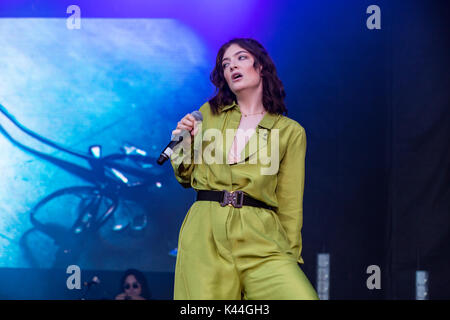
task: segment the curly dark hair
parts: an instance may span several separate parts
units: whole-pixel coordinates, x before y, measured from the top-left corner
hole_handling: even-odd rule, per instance
[[[133,275],[139,283],[141,286],[142,291],[140,296],[146,299],[150,299],[152,295],[147,282],[145,275],[140,271],[136,269],[127,269],[123,274],[120,281],[120,287],[119,292],[123,292],[124,290],[124,284],[126,279],[129,275]]]
[[[217,54],[215,67],[210,75],[210,79],[216,88],[214,97],[208,100],[213,114],[218,114],[221,107],[231,104],[237,100],[235,95],[229,87],[224,76],[222,65],[222,61],[224,53],[232,44],[236,44],[249,52],[255,59],[253,67],[256,69],[260,66],[262,66],[261,74],[263,83],[263,106],[269,113],[278,114],[288,113],[284,101],[286,94],[282,83],[277,74],[275,66],[266,49],[256,40],[249,38],[235,38],[222,45]]]

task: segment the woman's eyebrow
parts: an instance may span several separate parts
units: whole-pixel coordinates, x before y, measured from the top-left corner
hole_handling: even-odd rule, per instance
[[[242,50],[237,52],[233,55],[235,56],[239,54],[240,53],[247,53],[247,51]],[[222,62],[226,60],[230,60],[230,58],[223,58]]]

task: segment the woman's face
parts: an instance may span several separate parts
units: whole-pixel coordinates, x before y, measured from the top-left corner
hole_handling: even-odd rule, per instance
[[[137,280],[134,275],[130,275],[125,279],[124,286],[124,292],[129,296],[140,296],[142,292],[142,288],[140,283]]]
[[[224,76],[231,91],[236,95],[242,90],[252,88],[257,88],[261,83],[262,79],[260,73],[262,66],[261,66],[256,70],[253,66],[255,61],[253,56],[247,51],[238,45],[233,43],[225,52],[222,61],[222,65]]]

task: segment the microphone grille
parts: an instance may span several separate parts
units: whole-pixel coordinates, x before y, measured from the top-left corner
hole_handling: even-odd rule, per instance
[[[202,113],[199,111],[197,110],[191,113],[191,115],[198,121],[202,121],[203,119]]]

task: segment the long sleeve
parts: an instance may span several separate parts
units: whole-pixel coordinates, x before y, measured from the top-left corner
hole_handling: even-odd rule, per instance
[[[292,250],[298,262],[303,264],[304,262],[301,256],[302,243],[301,230],[303,222],[303,200],[305,172],[306,138],[306,133],[301,126],[299,130],[294,130],[286,144],[287,148],[281,161],[277,179],[277,184],[276,193],[278,204],[278,208],[277,213],[280,221],[286,233]]]
[[[193,150],[197,150],[197,153],[201,151],[201,134],[200,136],[200,140],[187,135],[187,139],[175,147],[173,152],[170,158],[173,169],[177,180],[184,188],[188,188],[192,187],[191,182],[191,178],[195,165],[194,161],[196,154]],[[207,118],[209,114],[209,103],[205,102],[199,109],[202,114],[203,118],[203,122],[207,121],[206,117]],[[201,121],[198,125],[198,131],[197,136],[202,130],[202,125]],[[184,153],[182,149],[189,150],[189,144],[190,146],[190,153],[188,152]]]
[[[195,165],[194,162],[194,146],[193,139],[189,138],[185,143],[190,144],[190,152],[184,152],[184,148],[189,151],[189,149],[186,145],[183,149],[183,142],[179,144],[175,147],[170,159],[177,181],[185,188],[191,188],[191,175]],[[190,158],[190,161],[187,159]]]

